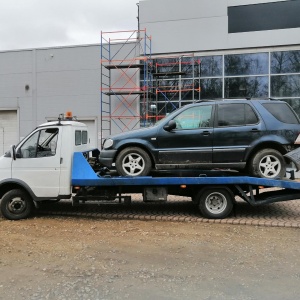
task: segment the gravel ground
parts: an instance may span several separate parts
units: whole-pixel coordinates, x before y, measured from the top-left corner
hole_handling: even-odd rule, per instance
[[[39,216],[34,218],[20,221],[10,221],[0,218],[0,247],[1,251],[0,264],[0,299],[273,299],[298,299],[300,291],[300,255],[299,244],[300,232],[299,228],[290,228],[183,222],[91,219],[82,217]]]

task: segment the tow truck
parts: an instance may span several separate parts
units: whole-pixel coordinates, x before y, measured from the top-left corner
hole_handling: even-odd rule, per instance
[[[107,170],[100,165],[98,160],[99,150],[91,147],[89,139],[87,126],[73,118],[70,112],[65,115],[61,114],[57,121],[49,122],[40,125],[15,146],[13,145],[0,159],[0,207],[3,217],[12,220],[17,220],[27,218],[44,202],[56,202],[62,199],[69,199],[72,205],[82,205],[97,201],[122,203],[131,204],[131,194],[140,193],[144,202],[156,202],[167,201],[167,195],[189,196],[204,217],[217,219],[225,218],[232,212],[237,196],[253,206],[291,200],[300,199],[300,182],[293,180],[293,176],[285,180],[250,177],[241,175],[237,172],[214,170],[205,172],[198,170],[191,175],[183,172],[180,176],[169,174],[159,173],[158,175],[141,177],[123,177],[115,175],[111,170]],[[285,156],[292,161],[298,170],[300,166],[300,152],[297,148]]]

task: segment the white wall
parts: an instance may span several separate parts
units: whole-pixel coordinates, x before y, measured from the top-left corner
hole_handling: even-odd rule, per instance
[[[246,48],[269,47],[281,45],[295,45],[300,44],[300,28],[238,33],[228,33],[228,22],[227,11],[228,7],[232,6],[273,2],[279,2],[280,0],[215,0],[146,0],[140,2],[140,29],[146,28],[148,34],[152,36],[152,53],[159,53],[201,51],[220,50]]]

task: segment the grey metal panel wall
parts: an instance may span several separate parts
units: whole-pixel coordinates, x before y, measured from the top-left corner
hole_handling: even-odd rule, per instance
[[[238,33],[228,34],[228,23],[227,10],[229,6],[276,2],[282,1],[280,0],[266,1],[242,0],[230,0],[226,1],[222,0],[161,0],[140,1],[140,28],[146,28],[148,33],[152,36],[152,49],[153,53],[164,53],[198,51],[220,50],[241,48],[268,47],[282,45],[295,45],[300,44],[300,28]]]
[[[100,45],[89,45],[69,47],[58,47],[39,49],[0,52],[0,109],[18,109],[19,114],[20,134],[21,139],[39,124],[44,122],[48,119],[56,119],[60,113],[64,113],[70,110],[81,119],[93,119],[98,126],[98,133],[100,130],[100,93],[101,82]],[[128,47],[125,45],[114,59],[123,59],[128,53]],[[120,101],[113,100],[112,110],[117,106],[121,109]],[[132,81],[138,81],[139,73],[133,76]],[[121,86],[125,83],[122,77],[118,83]],[[112,75],[112,82],[118,79]],[[131,53],[132,56],[138,56],[138,53]],[[124,108],[128,104],[123,102]],[[114,46],[112,46],[112,54],[114,51]],[[127,72],[130,77],[131,72]]]
[[[22,114],[19,114],[19,121],[20,127],[19,134],[21,138],[25,134],[32,130],[32,109],[31,111],[32,103],[32,85],[33,59],[32,50],[25,50],[23,51],[14,51],[0,52],[0,109],[10,109],[22,111]],[[24,88],[28,85],[29,89]]]
[[[47,119],[57,118],[59,114],[68,111],[72,111],[74,115],[80,118],[85,117],[93,117],[96,121],[100,113],[100,45],[87,45],[89,46],[65,47],[59,48],[37,49],[36,54],[36,123],[39,124],[43,122]]]

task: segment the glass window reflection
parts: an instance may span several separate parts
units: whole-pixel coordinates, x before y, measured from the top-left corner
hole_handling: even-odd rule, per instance
[[[201,77],[213,77],[222,76],[222,56],[203,56],[205,57],[200,57],[201,64],[200,67]]]
[[[259,77],[245,77],[225,78],[225,98],[242,98],[249,97],[253,98],[264,97],[264,98],[268,97],[268,76],[263,76]]]
[[[211,78],[207,79],[201,79],[201,98],[204,99],[211,99],[222,98],[222,79],[220,78]]]
[[[299,97],[300,95],[300,75],[281,75],[277,76],[271,76],[271,97]]]
[[[257,53],[253,54],[242,54],[226,55],[224,56],[225,70],[225,76],[246,75],[252,75],[267,74],[269,73],[268,68],[268,53]]]
[[[300,72],[300,51],[281,51],[279,52],[275,52],[271,53],[271,73],[274,74],[291,73],[295,73]]]

